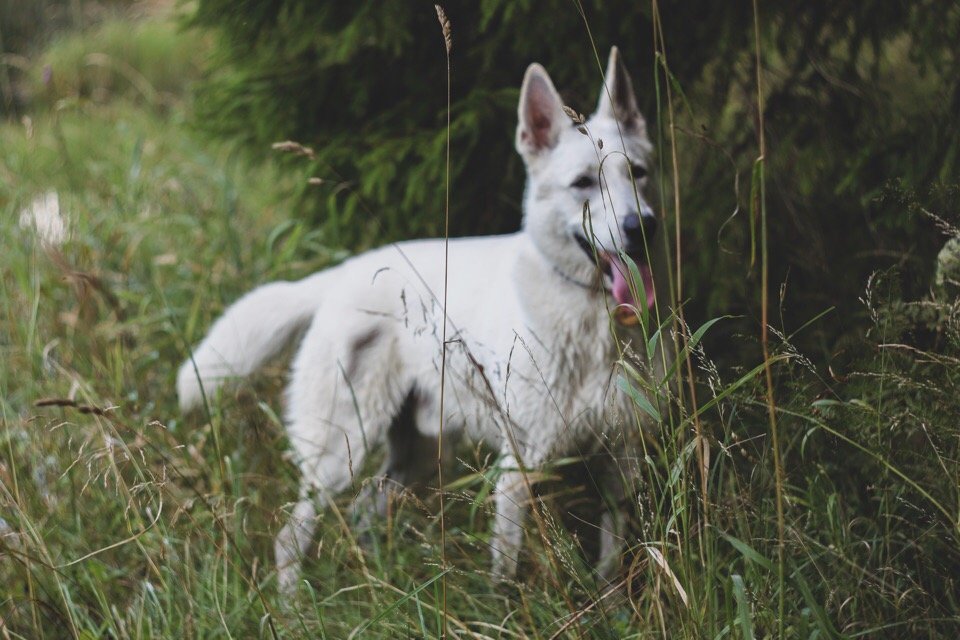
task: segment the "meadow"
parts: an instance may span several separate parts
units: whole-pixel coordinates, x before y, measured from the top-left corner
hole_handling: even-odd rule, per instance
[[[960,319],[957,258],[936,251],[956,230],[957,186],[947,179],[922,192],[891,182],[881,195],[932,224],[925,244],[907,258],[868,275],[842,302],[787,313],[789,281],[766,283],[768,229],[781,219],[764,194],[791,177],[760,161],[735,186],[754,225],[739,232],[756,259],[712,288],[705,265],[694,265],[687,324],[666,314],[647,326],[647,338],[675,348],[678,365],[657,389],[623,371],[645,424],[637,457],[640,475],[624,566],[614,583],[602,583],[590,568],[596,529],[587,524],[595,498],[588,461],[567,458],[548,471],[530,524],[520,580],[499,587],[491,580],[486,544],[495,466],[488,450],[464,449],[444,486],[404,497],[372,540],[361,543],[349,525],[349,494],[325,514],[296,599],[277,593],[271,544],[296,496],[297,479],[281,424],[285,359],[216,396],[202,414],[180,415],[173,386],[177,367],[223,308],[257,283],[301,277],[405,233],[437,233],[443,212],[420,221],[356,207],[337,221],[323,216],[322,203],[334,201],[328,183],[309,182],[317,167],[262,144],[253,152],[228,137],[211,137],[194,99],[217,62],[214,38],[168,13],[119,11],[70,29],[3,65],[14,68],[25,99],[0,121],[0,632],[2,638],[699,638],[956,638],[960,633]],[[685,109],[680,85],[663,82],[658,114],[659,188],[666,217],[677,189],[696,189],[696,177],[674,175],[676,154],[667,123]],[[751,300],[751,312],[726,311],[702,300],[713,292]],[[697,228],[685,241],[723,245],[716,228]],[[518,212],[519,191],[497,195]],[[513,103],[496,112],[513,126]]]

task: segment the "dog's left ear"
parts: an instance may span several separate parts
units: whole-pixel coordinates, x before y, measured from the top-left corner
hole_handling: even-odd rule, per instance
[[[596,115],[618,119],[628,127],[644,127],[644,120],[639,111],[630,78],[620,56],[618,48],[614,45],[610,52],[604,80],[597,108]]]

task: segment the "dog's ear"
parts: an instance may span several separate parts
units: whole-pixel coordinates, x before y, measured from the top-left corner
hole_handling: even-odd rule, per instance
[[[638,108],[631,81],[627,71],[621,60],[618,48],[614,45],[610,52],[604,80],[597,108],[596,115],[618,119],[628,127],[642,127],[644,122]]]
[[[529,66],[525,74],[521,90],[518,112],[519,120],[516,137],[516,149],[525,157],[534,156],[556,145],[563,125],[569,123],[569,119],[563,112],[561,100],[547,72],[540,64],[534,63]]]

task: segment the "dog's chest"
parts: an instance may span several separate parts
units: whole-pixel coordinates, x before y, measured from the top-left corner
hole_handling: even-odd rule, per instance
[[[496,349],[481,340],[471,340],[467,334],[448,346],[447,365],[451,369],[445,388],[451,401],[444,411],[460,424],[469,436],[499,446],[511,439],[527,450],[547,456],[571,446],[604,430],[614,423],[619,412],[615,405],[617,394],[612,388],[616,358],[616,346],[608,332],[591,331],[579,325],[554,327],[552,332],[529,330],[515,332],[509,342],[503,341]]]

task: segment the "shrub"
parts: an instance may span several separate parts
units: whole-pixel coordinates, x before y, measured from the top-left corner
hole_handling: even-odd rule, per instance
[[[960,112],[960,81],[952,69],[960,27],[960,9],[930,0],[896,7],[882,2],[839,4],[824,1],[761,7],[760,26],[768,142],[767,195],[771,221],[771,283],[785,283],[784,315],[790,330],[831,305],[847,316],[863,317],[856,298],[869,272],[901,260],[932,256],[937,241],[930,225],[905,215],[901,205],[878,197],[892,179],[923,189],[956,173],[959,155],[956,113]],[[527,63],[544,62],[571,105],[586,112],[594,101],[601,72],[591,44],[603,58],[608,46],[619,43],[633,72],[647,118],[659,127],[662,168],[670,168],[669,122],[663,116],[665,89],[673,88],[679,155],[685,273],[692,316],[755,311],[755,287],[743,287],[742,275],[758,280],[752,248],[758,224],[750,212],[750,176],[757,153],[753,15],[749,5],[697,2],[660,8],[669,75],[657,61],[651,5],[623,1],[584,1],[582,18],[575,3],[455,0],[445,4],[453,25],[451,137],[453,148],[451,222],[454,234],[506,231],[518,227],[523,171],[511,145],[517,88]],[[442,232],[444,181],[445,96],[443,40],[430,3],[318,3],[307,0],[246,1],[200,0],[191,23],[218,34],[217,52],[207,80],[200,88],[197,119],[205,129],[246,141],[256,154],[266,154],[270,143],[289,137],[316,147],[319,160],[305,171],[326,180],[323,186],[303,189],[298,213],[322,225],[330,244],[357,249],[400,237]],[[837,323],[836,329],[809,331],[802,339],[818,350],[830,348],[838,334],[862,324]],[[665,217],[674,218],[669,170],[662,171]]]

